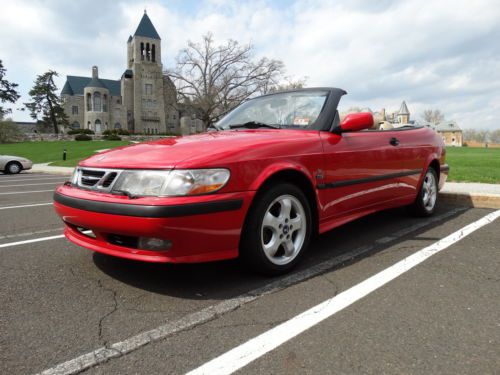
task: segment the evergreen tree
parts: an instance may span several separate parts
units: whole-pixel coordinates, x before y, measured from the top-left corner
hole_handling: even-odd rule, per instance
[[[38,75],[33,87],[30,91],[29,94],[33,101],[25,104],[25,105],[30,112],[32,118],[36,120],[41,113],[42,117],[42,120],[48,124],[51,124],[56,134],[59,134],[59,127],[65,127],[69,125],[69,121],[62,105],[62,101],[56,92],[58,90],[53,78],[58,76],[57,72],[50,70],[42,75]]]
[[[15,103],[20,96],[16,89],[19,84],[12,83],[5,79],[4,80],[6,70],[3,66],[2,60],[0,60],[0,103],[5,103],[6,102]],[[7,114],[11,112],[11,109],[5,109],[0,105],[0,120]]]

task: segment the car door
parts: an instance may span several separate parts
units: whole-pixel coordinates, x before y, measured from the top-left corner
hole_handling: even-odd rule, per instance
[[[318,184],[318,188],[323,218],[335,216],[340,216],[357,211],[384,204],[398,196],[398,175],[403,167],[397,145],[391,144],[391,134],[381,131],[358,131],[339,135],[329,132],[320,132],[324,153],[324,163],[325,169],[322,177],[322,182]]]

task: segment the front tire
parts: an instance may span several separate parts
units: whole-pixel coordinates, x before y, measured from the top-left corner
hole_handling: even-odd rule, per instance
[[[240,251],[242,260],[255,271],[269,275],[278,275],[288,272],[297,264],[307,248],[310,241],[312,226],[312,218],[310,205],[305,195],[297,186],[287,183],[282,183],[257,196],[254,204],[249,212],[240,242]]]
[[[12,174],[17,174],[21,172],[22,170],[23,169],[21,164],[17,162],[10,162],[6,165],[5,172],[5,173]]]
[[[423,217],[427,217],[433,215],[437,204],[438,198],[438,180],[436,171],[431,167],[429,167],[423,179],[419,192],[415,201],[410,207],[412,213],[418,216]]]

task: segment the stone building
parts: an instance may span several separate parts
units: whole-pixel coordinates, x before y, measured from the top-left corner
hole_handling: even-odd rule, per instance
[[[443,121],[432,127],[441,135],[441,136],[446,146],[457,147],[463,147],[463,134],[462,130],[455,121]]]
[[[145,11],[135,33],[128,38],[127,45],[127,63],[124,72],[119,80],[103,79],[99,77],[97,66],[92,67],[92,77],[68,76],[61,94],[71,127],[91,129],[97,134],[107,129],[126,129],[133,133],[157,134],[174,133],[181,133],[181,124],[189,122],[189,129],[183,129],[182,133],[187,134],[203,130],[201,121],[190,116],[182,122],[183,111],[178,108],[176,87],[168,76],[164,74],[161,59],[161,39]]]

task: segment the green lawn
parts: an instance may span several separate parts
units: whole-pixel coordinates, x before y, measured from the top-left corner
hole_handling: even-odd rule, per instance
[[[491,148],[449,147],[447,150],[446,162],[450,165],[450,172],[448,181],[469,182],[500,183],[500,148]]]
[[[0,154],[15,155],[25,157],[31,160],[35,163],[44,163],[53,162],[52,165],[63,166],[76,166],[80,160],[94,154],[98,150],[107,149],[129,144],[127,141],[56,141],[52,142],[48,141],[39,141],[37,142],[27,142],[7,144],[0,144]],[[62,160],[63,151],[66,147],[67,153],[67,161]]]

